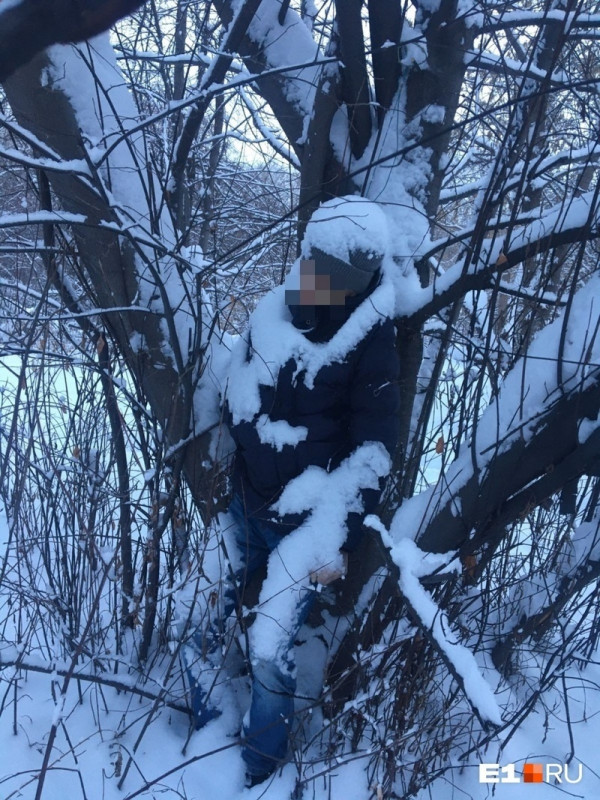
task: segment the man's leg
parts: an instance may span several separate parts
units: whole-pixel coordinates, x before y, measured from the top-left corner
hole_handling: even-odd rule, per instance
[[[294,710],[294,696],[296,685],[293,665],[277,665],[274,661],[261,661],[252,664],[252,688],[251,705],[243,730],[246,741],[242,751],[248,774],[255,776],[269,776],[287,755],[289,729]]]
[[[272,660],[258,660],[252,663],[252,691],[251,704],[244,730],[246,741],[242,751],[242,756],[246,764],[248,775],[267,778],[287,756],[289,734],[294,712],[294,698],[296,690],[296,669],[294,655],[294,645],[299,629],[305,621],[315,598],[314,590],[308,589],[301,592],[298,602],[295,623],[291,631],[282,631],[282,650],[283,656]]]
[[[250,652],[252,675],[252,691],[251,704],[244,728],[245,743],[242,752],[249,776],[261,778],[270,775],[285,758],[287,754],[289,731],[294,711],[294,697],[296,689],[296,670],[294,656],[294,645],[299,630],[305,621],[315,598],[315,592],[311,589],[301,589],[293,586],[289,588],[298,594],[294,624],[289,632],[282,630],[280,657],[269,661],[253,660]],[[235,539],[241,558],[241,566],[236,572],[236,586],[227,591],[226,610],[240,607],[245,587],[255,573],[266,565],[269,555],[279,544],[281,537],[266,525],[246,515],[242,500],[235,496],[229,510],[236,524]]]
[[[240,567],[233,573],[227,575],[225,587],[215,608],[207,607],[209,616],[202,628],[192,632],[190,640],[182,646],[182,656],[190,688],[190,699],[195,728],[199,729],[221,714],[213,696],[214,685],[223,667],[224,656],[233,639],[227,636],[227,622],[233,613],[240,613],[245,587],[250,578],[268,561],[269,548],[260,530],[246,518],[241,500],[235,495],[229,509],[234,522],[234,538],[240,553]]]
[[[275,548],[279,542],[281,537],[256,520],[247,517],[242,499],[235,494],[228,510],[233,519],[235,526],[233,533],[235,542],[240,558],[240,564],[230,577],[227,588],[224,593],[224,617],[230,616],[234,611],[240,611],[244,602],[247,587],[255,576],[260,577],[260,572],[265,569],[271,550]]]
[[[240,565],[234,572],[231,564],[227,564],[218,598],[213,607],[208,606],[208,617],[201,631],[194,635],[194,643],[202,658],[217,667],[221,666],[224,645],[227,645],[226,636],[227,622],[232,615],[241,612],[245,585],[249,582],[250,577],[267,561],[269,553],[260,536],[257,538],[254,531],[249,527],[240,498],[234,495],[228,511],[234,522],[233,537],[240,556]]]

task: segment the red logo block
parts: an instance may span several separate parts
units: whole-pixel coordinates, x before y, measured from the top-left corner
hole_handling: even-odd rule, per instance
[[[523,766],[523,781],[526,783],[532,783],[543,782],[544,779],[543,774],[543,764],[531,763],[525,763]]]

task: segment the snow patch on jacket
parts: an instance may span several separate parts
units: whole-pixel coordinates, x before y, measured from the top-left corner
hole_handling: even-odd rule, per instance
[[[337,362],[342,362],[353,349],[357,348],[371,330],[385,319],[395,316],[395,288],[384,262],[381,281],[368,298],[355,309],[347,320],[329,341],[316,343],[312,342],[292,324],[290,312],[285,302],[285,291],[282,285],[269,293],[261,300],[253,314],[246,334],[238,339],[233,347],[227,393],[227,400],[234,425],[244,421],[251,421],[260,411],[260,386],[275,386],[281,366],[293,358],[297,364],[298,372],[303,371],[305,385],[309,388],[313,387],[315,376],[322,367]],[[293,268],[299,269],[299,261]]]

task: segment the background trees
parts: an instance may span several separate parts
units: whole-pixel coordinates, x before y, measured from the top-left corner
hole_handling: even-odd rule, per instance
[[[599,358],[596,260],[598,227],[598,8],[595,2],[486,3],[393,1],[193,3],[146,2],[111,33],[75,47],[51,47],[5,79],[2,113],[2,264],[6,388],[3,396],[2,483],[8,522],[8,545],[2,573],[6,639],[19,647],[4,663],[31,668],[35,649],[49,665],[59,652],[67,673],[103,682],[116,669],[164,676],[156,702],[182,703],[176,649],[166,647],[207,603],[174,605],[174,589],[186,575],[184,594],[210,599],[221,553],[215,514],[222,500],[226,436],[219,423],[217,392],[228,335],[243,327],[256,298],[278,282],[293,259],[305,220],[329,196],[360,193],[381,204],[389,218],[396,269],[398,346],[402,365],[402,439],[377,528],[337,603],[346,627],[329,670],[330,756],[369,746],[368,781],[407,797],[448,767],[454,757],[492,739],[501,743],[575,658],[584,664],[596,649]],[[466,674],[448,641],[466,644],[494,686],[500,673],[502,725],[492,733],[473,659]],[[408,540],[430,555],[418,571]],[[310,745],[304,752],[304,782],[314,773]],[[98,2],[111,19],[130,9]],[[366,601],[363,586],[376,570],[378,576]],[[66,31],[41,43],[80,37]],[[28,3],[12,6],[24,20]]]

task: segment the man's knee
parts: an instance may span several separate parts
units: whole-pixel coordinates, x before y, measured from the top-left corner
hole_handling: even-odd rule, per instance
[[[293,695],[295,691],[295,683],[294,666],[280,659],[268,660],[258,659],[252,663],[252,670],[253,682],[255,689],[261,690],[273,694]]]

